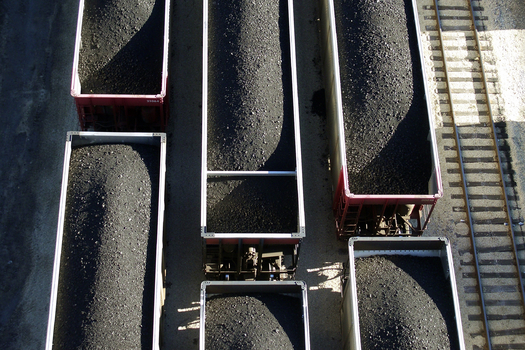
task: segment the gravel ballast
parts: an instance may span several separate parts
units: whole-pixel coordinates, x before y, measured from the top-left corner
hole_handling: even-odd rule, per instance
[[[208,40],[209,48],[208,79],[208,105],[203,107],[208,110],[208,170],[295,170],[295,151],[294,144],[288,21],[286,1],[217,0],[209,2],[209,15]]]
[[[206,316],[205,337],[206,349],[212,350],[261,349],[304,349],[304,327],[302,319],[302,307],[300,298],[270,293],[262,293],[264,294],[226,295],[213,296],[206,301]]]
[[[73,149],[71,156],[68,187],[54,335],[54,348],[59,349],[139,349],[151,348],[153,332],[153,317],[156,222],[158,187],[159,149],[151,146],[139,145],[112,144],[86,146]]]
[[[78,71],[82,89],[81,94],[130,94],[153,95],[161,92],[164,30],[165,0],[85,0],[82,24]]]
[[[235,232],[242,233],[275,233],[298,232],[298,208],[297,185],[295,177],[248,177],[243,179],[209,179],[207,186],[207,231],[229,233]]]
[[[412,8],[409,0],[341,0],[334,3],[335,7],[345,133],[346,151],[350,192],[358,194],[428,194],[428,183],[431,173],[431,162],[428,115],[425,102],[424,88]]]
[[[371,257],[355,259],[355,264],[359,317],[362,349],[457,349],[457,333],[455,329],[454,309],[450,289],[450,284],[445,278],[439,258],[424,258],[409,256],[375,256]]]

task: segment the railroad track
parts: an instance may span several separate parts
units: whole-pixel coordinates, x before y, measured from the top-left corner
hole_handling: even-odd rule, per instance
[[[499,107],[498,82],[490,41],[485,25],[487,20],[481,1],[463,0],[426,0],[419,3],[420,22],[429,41],[436,89],[443,126],[441,135],[443,147],[442,152],[446,161],[445,196],[449,196],[454,219],[467,225],[468,229],[456,235],[462,273],[458,277],[458,290],[464,299],[461,305],[467,347],[474,349],[525,349],[525,300],[523,280],[525,276],[525,250],[521,228],[522,220],[514,180],[502,111]]]

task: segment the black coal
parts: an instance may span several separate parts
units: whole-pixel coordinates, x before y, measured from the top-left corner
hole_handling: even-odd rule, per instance
[[[165,0],[85,0],[81,36],[82,44],[79,55],[79,76],[83,94],[146,94],[151,95],[160,93],[162,80],[162,63],[163,59]]]
[[[151,348],[152,341],[156,226],[158,187],[159,151],[151,146],[118,144],[114,145],[96,145],[77,148],[72,151],[70,166],[59,283],[54,338],[54,348],[59,349],[118,349]]]
[[[424,258],[409,256],[376,256],[372,257],[356,259],[355,264],[359,314],[362,348],[367,350],[376,349],[457,349],[457,338],[452,297],[450,290],[450,283],[445,279],[440,258]]]
[[[291,80],[287,9],[286,1],[259,1],[243,0],[239,1],[220,0],[209,2],[209,81],[208,106],[204,106],[208,111],[208,168],[212,170],[295,170],[295,159],[291,87]]]
[[[409,0],[335,0],[338,46],[340,65],[347,161],[350,191],[357,194],[428,194],[428,183],[431,173],[431,161],[430,144],[427,140],[429,127],[417,40],[411,4]]]
[[[263,294],[227,295],[213,296],[206,301],[206,314],[205,337],[206,349],[220,350],[263,349],[304,349],[304,328],[302,320],[302,307],[300,298],[277,294],[265,293]]]

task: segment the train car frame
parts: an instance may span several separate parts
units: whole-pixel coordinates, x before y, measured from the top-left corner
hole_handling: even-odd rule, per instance
[[[347,263],[346,270],[343,274],[342,293],[343,299],[341,309],[341,323],[343,350],[361,350],[361,332],[359,324],[358,297],[356,279],[355,259],[384,255],[389,256],[395,255],[400,256],[412,256],[426,258],[436,257],[440,259],[447,284],[446,288],[450,290],[451,301],[454,314],[454,325],[450,325],[453,330],[448,331],[455,335],[451,341],[456,342],[454,347],[461,350],[465,349],[459,299],[456,287],[456,280],[450,241],[443,237],[351,237],[348,242],[349,259]]]
[[[154,291],[153,312],[153,338],[151,339],[152,349],[160,349],[163,311],[163,307],[166,294],[164,286],[165,280],[165,272],[163,250],[164,228],[166,154],[166,133],[143,133],[97,132],[80,132],[72,131],[67,133],[65,148],[63,171],[56,241],[51,290],[47,332],[45,350],[52,350],[55,322],[57,307],[62,249],[66,216],[66,204],[71,156],[72,148],[82,146],[100,144],[120,144],[125,143],[150,145],[159,147],[160,163],[158,183],[158,208],[156,217],[152,217],[157,223],[154,270],[155,281],[152,287]]]
[[[304,350],[310,350],[310,344],[309,317],[308,309],[307,286],[305,282],[301,281],[280,281],[276,282],[268,281],[203,281],[201,284],[200,299],[200,316],[199,339],[199,350],[206,350],[206,301],[211,297],[215,295],[239,295],[251,293],[255,293],[259,294],[263,293],[284,294],[301,298],[302,310],[302,318],[304,337]],[[224,332],[229,332],[225,328]]]
[[[345,131],[343,111],[343,105],[334,4],[334,0],[320,0],[321,14],[321,38],[323,51],[322,55],[329,137],[330,141],[330,166],[333,195],[332,207],[334,214],[336,226],[336,234],[339,239],[347,239],[352,236],[365,235],[421,235],[428,225],[430,217],[438,199],[443,196],[443,189],[440,166],[438,157],[436,135],[432,118],[432,109],[428,97],[428,91],[426,73],[423,65],[422,72],[426,107],[429,120],[429,138],[431,146],[432,168],[430,177],[428,181],[428,192],[420,194],[359,194],[353,193],[349,185],[346,156]],[[422,53],[421,33],[419,22],[415,20],[420,62],[425,62]],[[414,13],[414,18],[418,18],[416,1],[412,0],[412,9]]]
[[[81,130],[86,131],[146,131],[161,132],[165,131],[169,115],[168,72],[169,31],[170,9],[170,0],[165,0],[164,15],[161,89],[155,94],[106,94],[86,93],[82,91],[82,86],[79,75],[80,50],[82,46],[82,27],[84,12],[84,0],[80,0],[78,16],[71,84],[71,94],[74,98],[76,106]]]
[[[300,242],[305,236],[305,223],[300,135],[298,98],[293,7],[293,0],[288,0],[287,5],[290,54],[291,68],[291,85],[293,125],[295,156],[295,171],[265,171],[261,170],[247,171],[213,171],[208,169],[208,72],[208,29],[209,23],[208,12],[209,0],[203,0],[203,36],[202,135],[201,212],[201,233],[203,248],[203,268],[207,278],[246,280],[280,280],[292,277],[295,273],[298,261]],[[286,181],[293,178],[296,195],[294,206],[298,209],[295,214],[297,223],[296,232],[212,232],[208,230],[207,213],[207,186],[210,181],[220,180],[227,181],[234,179],[274,179]],[[289,203],[282,203],[286,207]]]

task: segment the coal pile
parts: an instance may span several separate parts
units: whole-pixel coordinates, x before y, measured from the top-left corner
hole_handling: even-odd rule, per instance
[[[82,45],[80,49],[78,70],[83,94],[157,94],[161,92],[164,30],[165,0],[85,0],[81,34]]]
[[[376,256],[372,257],[356,259],[355,264],[361,341],[363,350],[380,349],[457,349],[457,335],[454,316],[453,302],[450,290],[450,283],[445,280],[440,258],[424,258],[408,256]]]
[[[205,337],[206,349],[220,350],[263,349],[304,349],[304,328],[302,320],[302,306],[300,298],[270,293],[263,294],[229,295],[213,296],[206,301],[206,314]]]
[[[349,186],[352,193],[361,194],[428,194],[428,183],[432,170],[430,144],[427,140],[429,133],[428,115],[425,102],[423,79],[411,4],[409,0],[341,0],[335,2],[335,8],[343,106]]]
[[[295,177],[249,177],[241,179],[208,179],[207,190],[207,232],[240,233],[274,233],[297,232],[298,228],[298,207],[297,186]]]
[[[208,36],[209,52],[208,75],[208,105],[203,107],[208,110],[208,170],[295,170],[295,155],[293,125],[293,109],[292,102],[287,1],[218,0],[209,2],[209,19]]]
[[[158,190],[159,149],[151,146],[137,145],[113,144],[80,147],[72,150],[71,156],[57,303],[57,309],[54,334],[54,349],[146,349],[151,348],[153,333],[153,318],[156,221]]]

